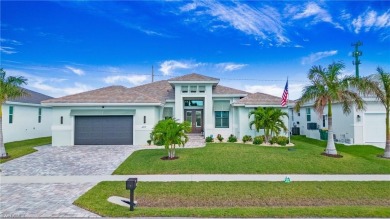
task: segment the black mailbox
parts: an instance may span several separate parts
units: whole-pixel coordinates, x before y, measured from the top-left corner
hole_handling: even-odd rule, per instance
[[[135,190],[137,185],[137,178],[128,178],[126,182],[126,189],[129,190]]]
[[[130,190],[130,199],[129,203],[130,207],[130,211],[134,211],[134,205],[135,207],[134,198],[134,190],[136,189],[137,185],[137,180],[138,182],[137,178],[128,178],[126,181],[126,189],[129,190]]]

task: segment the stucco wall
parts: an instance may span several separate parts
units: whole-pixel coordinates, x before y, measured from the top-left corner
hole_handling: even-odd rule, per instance
[[[103,110],[107,111],[114,110],[124,110],[135,111],[133,118],[133,135],[134,133],[133,144],[136,145],[146,145],[149,138],[150,140],[150,134],[155,124],[159,121],[161,113],[160,112],[162,108],[157,106],[151,106],[117,107],[113,107],[105,106],[104,109],[101,107],[53,107],[53,112],[52,117],[53,123],[52,127],[53,139],[53,146],[63,146],[74,145],[74,119],[75,117],[71,115],[71,110],[91,110],[91,114],[95,110]],[[144,116],[146,116],[146,123],[144,123]],[[63,117],[63,124],[61,124],[61,117]]]
[[[33,105],[3,104],[2,107],[3,122],[2,120],[3,128],[3,138],[5,143],[10,142],[43,137],[51,136],[51,128],[52,109],[47,107],[43,107],[38,105]],[[9,106],[13,106],[13,123],[9,124]],[[38,112],[40,107],[42,109],[41,114],[41,123],[38,123]]]

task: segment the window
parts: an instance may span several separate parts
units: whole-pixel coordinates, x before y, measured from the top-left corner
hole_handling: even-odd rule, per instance
[[[199,89],[199,93],[205,93],[205,86],[199,86],[198,89]]]
[[[291,118],[293,122],[294,120],[294,111],[295,110],[291,109]]]
[[[323,115],[323,119],[322,123],[324,124],[322,124],[324,128],[326,124],[327,115]]]
[[[191,93],[196,93],[197,91],[197,86],[190,86],[190,89]]]
[[[310,108],[306,108],[306,111],[307,121],[311,121],[311,109]]]
[[[187,120],[190,124],[191,127],[192,125],[192,111],[187,111],[186,114],[186,122]]]
[[[42,108],[39,108],[38,111],[38,123],[41,123],[42,112]]]
[[[168,119],[173,117],[173,107],[165,107],[163,110],[163,117],[164,119]]]
[[[204,101],[202,100],[185,100],[184,102],[184,106],[202,106],[204,105]]]
[[[14,107],[13,106],[9,106],[9,123],[12,124],[13,122]]]
[[[188,93],[188,86],[183,86],[181,87],[182,89],[182,93]]]
[[[229,111],[215,111],[215,128],[229,128]]]

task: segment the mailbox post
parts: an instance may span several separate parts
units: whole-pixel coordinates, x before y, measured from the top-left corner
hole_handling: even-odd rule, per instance
[[[137,183],[137,178],[129,178],[128,180],[127,178],[126,185],[126,189],[129,190],[130,190],[130,211],[134,211],[134,205],[135,207],[134,198],[134,190],[136,189]]]

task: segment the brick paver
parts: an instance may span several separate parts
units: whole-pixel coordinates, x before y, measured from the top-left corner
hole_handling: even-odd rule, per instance
[[[0,165],[2,177],[13,176],[67,176],[110,175],[131,153],[144,147],[130,146],[69,146],[63,147],[44,146],[37,147],[38,151],[20,158],[12,160]],[[72,204],[76,199],[95,185],[96,183],[26,183],[22,183],[0,184],[0,217],[73,217],[99,217],[99,216],[76,206]],[[154,147],[146,147],[150,149]]]

